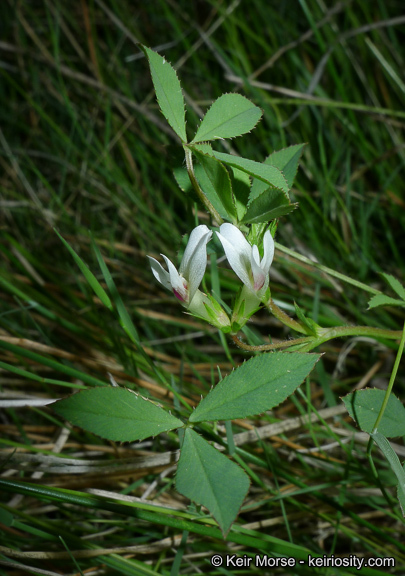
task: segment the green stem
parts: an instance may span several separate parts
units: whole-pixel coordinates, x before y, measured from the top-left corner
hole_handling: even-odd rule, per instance
[[[233,340],[236,345],[244,350],[254,352],[261,352],[284,348],[309,342],[314,338],[310,336],[307,337],[289,340],[284,341],[270,344],[258,345],[251,345],[247,344],[241,340],[235,335],[231,335],[231,339]]]
[[[284,324],[296,331],[303,334],[308,334],[308,331],[304,325],[290,317],[281,309],[277,306],[272,298],[265,304],[265,305],[268,310],[279,320]]]
[[[308,345],[300,349],[301,352],[307,352],[328,341],[335,338],[347,336],[363,336],[374,338],[394,339],[396,340],[401,338],[403,333],[402,331],[396,331],[365,326],[339,326],[341,327],[327,328],[321,328],[318,332],[318,336],[311,341]]]
[[[193,165],[192,157],[192,153],[189,147],[183,145],[183,147],[185,154],[186,165],[188,174],[193,187],[201,201],[218,225],[220,225],[224,222],[222,218],[204,193],[199,184],[196,178]]]
[[[402,355],[405,343],[405,322],[404,324],[404,328],[402,332],[401,340],[390,379],[389,384],[386,391],[383,403],[374,426],[373,433],[376,433],[378,426],[380,423],[389,400],[390,395],[392,390],[397,373],[399,365]]]
[[[249,345],[240,340],[236,335],[232,335],[231,338],[237,346],[245,350],[253,352],[274,350],[276,349],[285,348],[302,344],[306,344],[299,349],[300,352],[308,352],[322,344],[332,339],[345,336],[366,336],[374,338],[397,339],[404,338],[405,331],[395,331],[364,326],[343,326],[332,328],[320,328],[318,337],[310,336],[269,344],[254,346]],[[394,366],[394,370],[397,370],[397,366]],[[401,353],[403,352],[400,344]]]

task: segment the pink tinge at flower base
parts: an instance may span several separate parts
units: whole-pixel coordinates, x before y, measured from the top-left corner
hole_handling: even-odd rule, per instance
[[[206,269],[207,261],[207,255],[206,246],[213,233],[204,225],[199,225],[191,233],[180,267],[178,272],[173,264],[166,256],[162,255],[165,260],[168,270],[167,272],[156,259],[148,256],[154,276],[164,287],[171,291],[186,309],[188,313],[209,323],[225,333],[231,332],[230,319],[219,303],[211,296],[205,294],[198,289]]]
[[[169,258],[162,254],[167,266],[168,270],[167,272],[156,259],[148,256],[153,273],[155,277],[162,285],[173,293],[183,306],[189,307],[195,295],[205,273],[207,262],[207,257],[206,246],[212,236],[212,232],[204,225],[199,225],[191,233],[180,267],[178,271]]]
[[[216,233],[223,246],[226,256],[230,265],[239,278],[250,291],[259,298],[263,296],[267,289],[269,282],[269,270],[273,260],[274,254],[274,241],[269,230],[265,232],[263,239],[263,258],[260,259],[259,251],[256,245],[251,246],[246,239],[242,232],[235,226],[229,223],[221,224],[220,231]]]

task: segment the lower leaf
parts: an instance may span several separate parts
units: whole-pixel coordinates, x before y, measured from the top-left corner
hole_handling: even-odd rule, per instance
[[[151,401],[127,389],[115,387],[106,386],[98,388],[85,390],[53,403],[52,408],[58,415],[68,420],[73,424],[106,439],[121,442],[140,440],[183,426],[182,422]]]
[[[210,445],[189,427],[185,432],[184,439],[181,451],[176,478],[176,488],[182,494],[198,504],[205,506],[216,519],[225,537],[237,515],[249,488],[249,478],[238,465]]]

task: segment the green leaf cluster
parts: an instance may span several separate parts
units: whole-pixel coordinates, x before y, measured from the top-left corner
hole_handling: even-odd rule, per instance
[[[197,186],[207,201],[206,205],[213,207],[221,219],[237,224],[260,224],[286,215],[296,208],[297,204],[291,202],[289,194],[298,166],[304,144],[295,145],[273,153],[262,163],[213,150],[207,143],[212,141],[238,137],[251,131],[262,117],[262,111],[245,97],[236,93],[224,94],[214,101],[201,122],[193,139],[188,143],[186,132],[185,109],[184,99],[176,72],[165,59],[145,46],[141,47],[148,59],[157,99],[162,113],[181,140],[186,153],[192,153],[199,163],[195,168],[190,166],[175,171],[175,177],[181,189],[188,192]]]
[[[87,389],[55,403],[52,408],[59,416],[84,429],[112,441],[131,442],[185,427],[176,480],[178,490],[198,504],[207,507],[226,535],[235,519],[249,488],[249,479],[240,467],[202,438],[192,427],[209,421],[237,419],[255,415],[274,408],[292,394],[314,367],[320,355],[276,352],[252,358],[223,379],[202,401],[186,422],[174,416],[161,406],[131,390],[118,387],[103,386],[96,389]],[[209,142],[242,135],[253,129],[262,116],[262,111],[241,94],[224,94],[214,102],[202,120],[193,139],[188,143],[186,127],[184,96],[175,70],[164,58],[145,46],[140,46],[148,60],[159,107],[173,130],[181,140],[186,155],[187,173],[177,170],[176,177],[181,188],[187,193],[193,186],[213,215],[236,224],[262,224],[288,213],[296,206],[290,202],[289,193],[297,168],[303,145],[294,146],[272,154],[262,163],[213,150]],[[112,299],[67,242],[61,238],[92,288],[101,301],[117,315],[122,327],[141,350],[138,333],[128,314],[98,249],[93,245],[103,275]],[[252,233],[259,235],[259,228],[252,227]],[[194,170],[192,157],[196,158],[197,164]]]
[[[56,402],[52,406],[55,413],[79,427],[112,441],[131,442],[180,428],[186,428],[182,445],[176,478],[177,490],[197,503],[207,507],[226,535],[235,519],[249,488],[249,479],[243,470],[226,456],[213,447],[192,428],[194,424],[215,420],[228,420],[255,415],[275,407],[293,393],[310,372],[320,356],[315,354],[275,352],[252,358],[233,371],[214,387],[192,413],[187,423],[171,414],[161,406],[133,391],[124,388],[107,386],[86,389]]]

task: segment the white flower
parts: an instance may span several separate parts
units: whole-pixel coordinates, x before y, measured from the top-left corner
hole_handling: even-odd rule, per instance
[[[273,260],[274,254],[274,241],[269,230],[265,232],[263,239],[263,258],[260,259],[259,251],[256,245],[251,246],[238,228],[231,224],[226,223],[221,225],[220,232],[216,232],[218,237],[221,242],[230,265],[234,271],[250,292],[254,294],[259,298],[263,296],[267,289],[269,281],[269,270]]]
[[[164,287],[173,292],[184,307],[189,308],[204,275],[207,263],[207,257],[206,246],[212,236],[212,232],[204,225],[199,225],[191,233],[180,267],[178,271],[171,261],[163,254],[168,270],[167,272],[157,260],[149,256],[150,263],[154,276]]]

